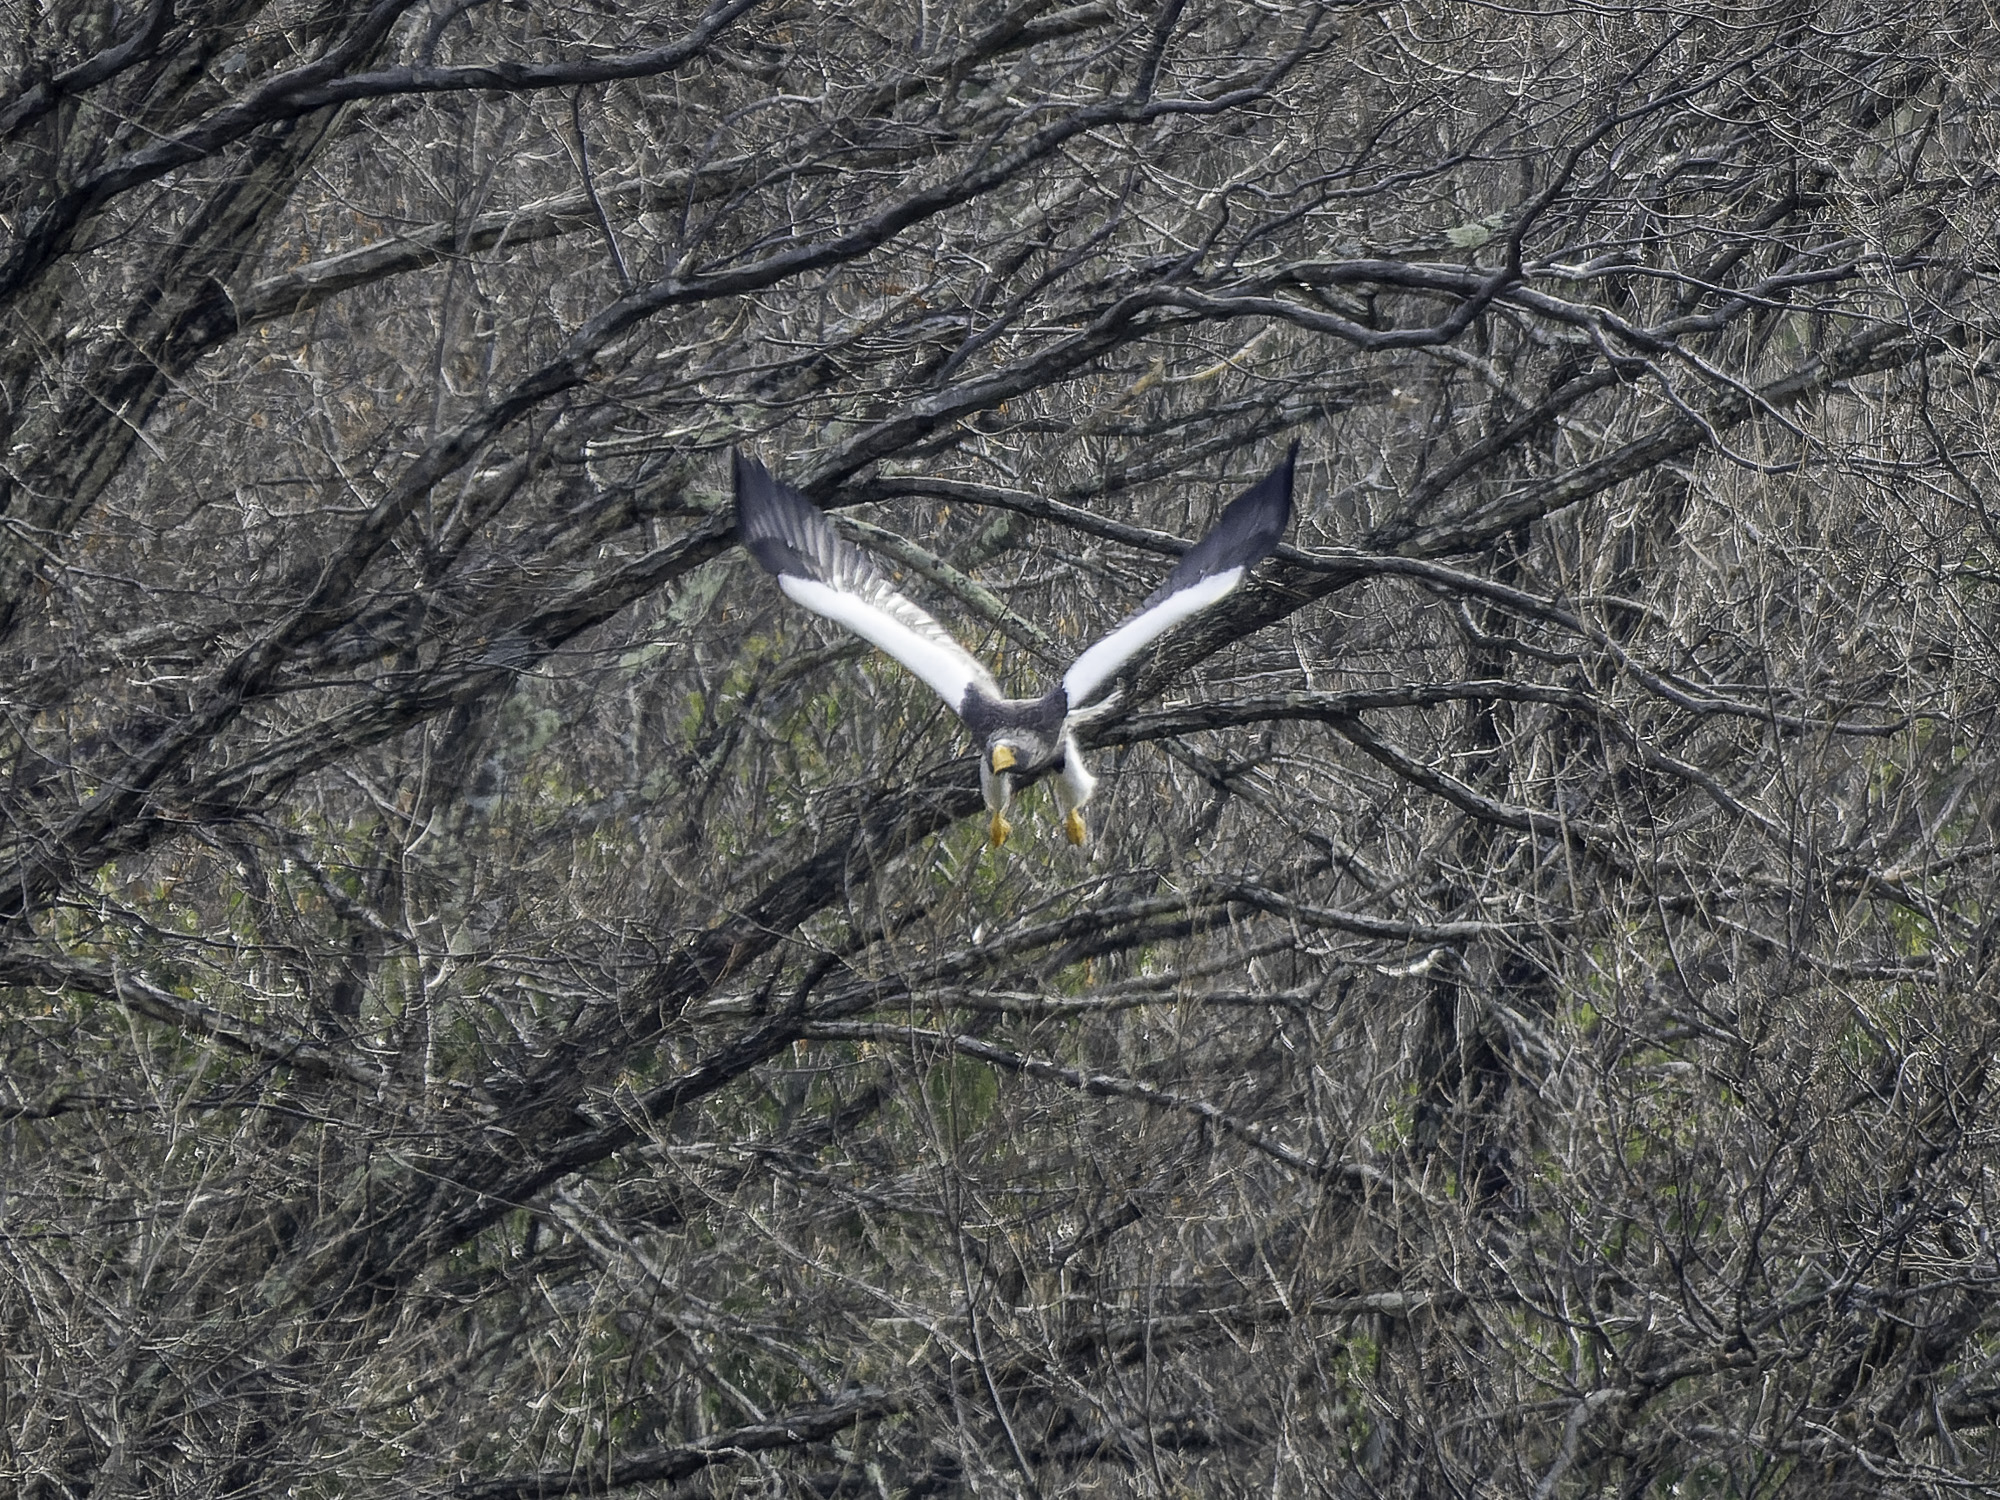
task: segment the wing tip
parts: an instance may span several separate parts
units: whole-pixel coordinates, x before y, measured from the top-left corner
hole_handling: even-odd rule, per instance
[[[731,456],[733,495],[740,514],[746,498],[750,500],[753,511],[769,501],[779,487],[771,472],[760,460],[747,454],[739,447],[731,446]]]
[[[768,472],[760,462],[744,453],[740,447],[731,446],[732,489],[739,537],[745,535],[746,500],[750,501],[749,511],[754,512],[756,499],[761,498],[756,492],[769,477]]]
[[[1302,442],[1295,436],[1289,444],[1284,460],[1272,470],[1266,481],[1282,479],[1277,488],[1282,501],[1284,524],[1288,524],[1293,507],[1294,499],[1295,469]]]
[[[1260,561],[1274,551],[1291,523],[1295,507],[1295,470],[1301,444],[1297,437],[1289,443],[1284,459],[1249,493],[1267,492],[1257,538],[1260,548],[1257,556],[1249,561]]]
[[[1293,518],[1296,463],[1301,440],[1293,438],[1283,460],[1227,507],[1215,530],[1217,534],[1224,533],[1232,509],[1241,517],[1245,528],[1237,535],[1237,545],[1226,550],[1224,565],[1253,566],[1275,550]]]
[[[736,539],[766,571],[778,577],[798,576],[810,579],[820,576],[807,555],[826,523],[822,514],[802,494],[775,477],[763,463],[736,447],[731,447]]]

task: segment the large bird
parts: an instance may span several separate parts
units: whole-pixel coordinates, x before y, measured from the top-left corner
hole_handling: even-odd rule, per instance
[[[994,846],[1006,842],[1014,778],[1053,771],[1068,841],[1081,845],[1087,836],[1082,811],[1096,785],[1074,738],[1078,712],[1164,631],[1226,597],[1275,546],[1290,522],[1296,440],[1281,464],[1226,507],[1208,534],[1188,549],[1163,584],[1133,613],[1077,657],[1058,684],[1038,698],[1004,698],[992,674],[923,609],[896,591],[866,554],[840,537],[817,506],[739,450],[733,456],[738,535],[746,549],[794,602],[849,629],[893,657],[937,693],[962,718],[979,744],[981,784]]]

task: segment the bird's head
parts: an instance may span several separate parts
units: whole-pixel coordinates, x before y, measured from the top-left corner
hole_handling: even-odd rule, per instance
[[[1030,775],[1042,770],[1059,756],[1059,743],[1057,739],[1019,728],[1014,728],[989,740],[984,747],[984,755],[990,774],[997,775],[1008,773]]]

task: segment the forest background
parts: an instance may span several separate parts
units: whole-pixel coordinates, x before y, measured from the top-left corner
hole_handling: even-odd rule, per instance
[[[14,0],[0,39],[0,1484],[22,1497],[737,1495],[1918,1496],[2000,1493],[1996,849],[1996,273],[2000,84],[1991,14],[1959,4],[927,0],[619,5],[548,0]],[[1251,585],[1139,662],[1090,739],[1103,782],[1086,851],[1062,843],[1044,790],[992,852],[958,723],[905,672],[788,604],[732,543],[727,450],[763,456],[1026,691],[1155,586],[1187,536],[1301,439],[1296,526]]]

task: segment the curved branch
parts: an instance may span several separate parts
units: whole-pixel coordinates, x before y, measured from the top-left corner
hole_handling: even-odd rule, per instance
[[[1312,1159],[1272,1138],[1261,1128],[1202,1099],[1165,1090],[1138,1080],[1076,1069],[1011,1051],[974,1036],[910,1026],[862,1022],[814,1022],[803,1027],[803,1034],[811,1039],[860,1041],[916,1047],[943,1047],[997,1067],[1101,1097],[1113,1097],[1196,1116],[1293,1171],[1361,1193],[1387,1183],[1382,1173],[1361,1163]]]
[[[153,0],[146,13],[130,36],[72,68],[16,94],[0,112],[0,139],[11,137],[58,106],[62,100],[94,87],[147,59],[156,51],[174,21],[174,0]]]
[[[656,75],[673,70],[700,53],[722,30],[759,0],[721,0],[686,37],[668,45],[620,58],[538,65],[501,63],[444,68],[414,66],[341,76],[342,70],[369,53],[415,0],[378,0],[351,33],[323,57],[267,82],[244,99],[219,109],[198,122],[128,154],[61,194],[29,224],[0,268],[0,300],[11,299],[41,276],[68,248],[81,224],[113,197],[217,153],[259,129],[348,102],[394,95],[469,91],[478,89],[533,90]]]
[[[846,1393],[836,1401],[793,1409],[776,1418],[714,1433],[688,1444],[639,1449],[602,1466],[583,1464],[530,1474],[506,1475],[464,1482],[446,1492],[460,1500],[556,1500],[561,1497],[605,1495],[640,1485],[665,1485],[687,1479],[712,1466],[757,1454],[798,1448],[822,1442],[859,1423],[905,1411],[911,1398],[874,1386]]]

